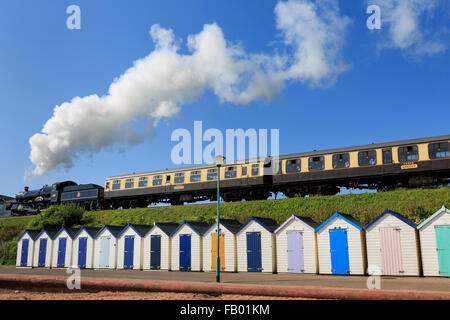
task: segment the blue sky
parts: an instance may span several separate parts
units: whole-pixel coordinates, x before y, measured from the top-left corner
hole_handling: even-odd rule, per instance
[[[325,81],[319,85],[304,75],[284,80],[282,89],[270,100],[258,97],[248,102],[223,101],[211,88],[206,88],[168,117],[162,117],[154,127],[152,118],[142,117],[126,124],[141,132],[150,127],[152,133],[135,145],[115,143],[104,145],[91,154],[81,151],[68,171],[59,165],[25,183],[24,174],[34,165],[30,160],[30,137],[41,131],[46,121],[52,117],[54,108],[77,97],[93,95],[104,96],[113,80],[123,74],[137,60],[148,56],[156,47],[148,31],[155,24],[172,31],[179,44],[179,54],[190,54],[186,46],[188,36],[200,34],[205,24],[216,23],[228,44],[239,44],[246,53],[273,56],[277,53],[289,55],[295,50],[283,43],[283,34],[277,26],[274,11],[278,1],[233,1],[174,0],[154,1],[46,1],[19,1],[5,0],[0,3],[0,103],[2,113],[0,131],[3,138],[0,161],[0,194],[13,195],[27,185],[34,189],[61,180],[73,180],[79,183],[103,183],[106,176],[174,167],[169,156],[175,143],[170,141],[171,132],[178,128],[192,129],[195,120],[202,120],[204,129],[216,128],[224,132],[228,128],[280,129],[280,154],[448,134],[450,90],[449,16],[450,8],[448,1],[436,1],[432,7],[423,7],[420,0],[413,0],[411,7],[397,9],[395,1],[382,0],[372,1],[382,7],[382,30],[367,30],[367,1],[331,1],[339,4],[337,15],[348,18],[346,27],[328,36],[338,38],[339,47],[330,63],[343,62],[348,70],[334,74],[336,81]],[[66,26],[66,8],[74,3],[81,8],[81,30],[69,30]],[[394,35],[405,19],[413,23],[408,36],[400,39]],[[310,4],[316,1],[291,0],[292,3]]]

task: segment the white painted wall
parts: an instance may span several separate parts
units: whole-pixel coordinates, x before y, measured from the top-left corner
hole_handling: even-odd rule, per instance
[[[347,229],[350,275],[364,275],[366,270],[366,260],[365,243],[364,232],[360,230],[345,220],[338,217],[335,217],[325,226],[317,232],[318,259],[319,263],[319,274],[332,274],[331,267],[330,241],[329,236],[329,230],[338,228]]]
[[[161,270],[171,270],[171,238],[163,231],[159,227],[155,225],[151,230],[151,231],[147,233],[143,240],[143,270],[150,270],[151,262],[151,235],[157,235],[161,236]]]
[[[443,211],[436,216],[426,224],[419,230],[420,238],[421,251],[423,267],[423,276],[440,276],[439,271],[439,264],[437,250],[437,243],[435,231],[435,225],[450,225],[450,213]]]
[[[177,231],[172,237],[172,242],[171,240],[172,248],[172,256],[171,258],[172,270],[179,270],[179,249],[180,241],[179,239],[181,234],[187,234],[191,235],[191,271],[202,271],[202,237],[200,236],[193,230],[187,225],[185,224],[177,230]]]
[[[94,245],[94,241],[87,231],[83,229],[73,240],[72,247],[72,266],[77,267],[78,267],[79,244],[79,239],[82,238],[87,238],[86,255],[86,269],[92,269],[93,267]]]
[[[100,268],[101,252],[101,242],[103,237],[109,237],[109,250],[108,269],[115,269],[117,264],[117,240],[113,234],[105,227],[97,236],[94,240],[94,257],[93,268],[97,269]]]
[[[142,254],[143,246],[142,244],[143,240],[140,235],[135,232],[132,227],[128,227],[125,231],[124,230],[118,239],[117,244],[117,269],[124,269],[124,254],[125,236],[134,236],[134,244],[133,265],[133,269],[138,270],[142,269],[142,259],[143,261]]]
[[[34,246],[35,245],[34,241],[27,232],[20,239],[18,242],[17,251],[16,266],[20,268],[21,263],[22,245],[22,240],[24,239],[28,239],[28,248],[27,263],[27,267],[31,267],[33,266]]]
[[[262,272],[276,273],[276,241],[275,234],[270,232],[263,227],[258,223],[252,220],[236,235],[237,241],[238,272],[247,272],[247,239],[246,232],[261,232],[261,250],[262,268]]]
[[[47,244],[45,262],[45,267],[49,268],[51,266],[53,242],[51,238],[44,232],[35,240],[34,251],[33,267],[38,267],[39,256],[40,246],[40,240],[43,239],[47,239]]]
[[[313,229],[303,222],[292,218],[283,228],[276,233],[277,268],[277,272],[288,272],[288,264],[287,241],[287,231],[301,231],[303,235],[303,246],[304,268],[304,273],[318,273],[317,254],[317,246],[315,233]]]
[[[66,249],[64,267],[68,267],[71,266],[72,258],[72,248],[73,244],[72,243],[72,239],[65,229],[53,240],[52,264],[52,268],[57,268],[58,261],[59,243],[59,239],[64,238],[66,238]]]
[[[380,228],[391,227],[400,229],[401,257],[404,271],[403,275],[408,276],[419,276],[420,267],[417,234],[417,230],[391,214],[386,214],[367,229],[366,231],[366,242],[367,250],[368,266],[374,265],[379,267],[383,275],[382,264],[382,259],[380,237]]]
[[[235,234],[230,231],[221,224],[220,225],[220,234],[224,236],[224,246],[225,272],[237,272],[237,260],[236,239]],[[212,246],[211,239],[212,239],[211,235],[216,234],[217,230],[217,225],[212,226],[214,227],[209,228],[203,236],[203,271],[211,271],[211,252]]]

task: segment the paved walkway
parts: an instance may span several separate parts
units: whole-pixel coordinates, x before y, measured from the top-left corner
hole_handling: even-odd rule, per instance
[[[368,277],[364,276],[337,276],[302,274],[275,274],[253,273],[221,273],[221,282],[224,284],[247,285],[258,285],[284,287],[303,287],[345,289],[364,289],[368,291],[366,285]],[[137,280],[144,280],[180,282],[194,282],[198,283],[211,284],[215,283],[215,273],[211,272],[148,271],[128,270],[81,270],[81,275],[82,279],[85,277],[93,280],[98,279]],[[435,292],[450,293],[450,278],[418,277],[382,277],[381,282],[381,289],[388,290],[422,292],[431,291]],[[31,275],[53,277],[69,277],[65,269],[43,269],[39,268],[27,269],[6,266],[0,267],[0,275],[10,276]]]

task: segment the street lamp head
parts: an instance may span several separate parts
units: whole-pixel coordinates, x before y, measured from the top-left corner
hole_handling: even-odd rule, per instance
[[[224,156],[219,155],[214,157],[213,158],[213,159],[215,163],[217,166],[221,166],[224,162],[225,158]]]

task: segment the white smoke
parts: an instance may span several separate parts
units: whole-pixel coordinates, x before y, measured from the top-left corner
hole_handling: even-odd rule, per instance
[[[446,50],[446,45],[439,39],[437,34],[431,32],[426,26],[426,21],[434,12],[434,11],[441,0],[371,0],[369,4],[378,4],[381,9],[382,29],[385,24],[388,30],[387,38],[382,45],[387,48],[400,49],[413,56],[418,57],[422,55],[433,55]]]
[[[283,39],[283,47],[286,53],[270,55],[264,54],[249,54],[240,46],[227,42],[220,27],[215,24],[205,25],[200,33],[188,37],[187,44],[190,54],[179,54],[180,40],[175,38],[173,31],[154,24],[149,30],[156,48],[147,56],[134,62],[133,66],[111,84],[107,94],[103,96],[93,95],[75,98],[55,107],[53,116],[45,123],[41,133],[37,133],[28,140],[31,146],[30,160],[34,165],[32,175],[41,175],[51,169],[62,166],[66,169],[72,168],[74,158],[82,154],[92,155],[114,144],[137,144],[146,136],[135,133],[132,124],[136,120],[147,119],[156,123],[159,119],[169,118],[178,113],[183,105],[193,101],[207,89],[211,89],[220,100],[238,104],[247,104],[257,99],[271,99],[282,90],[287,80],[307,82],[312,86],[326,86],[334,83],[339,74],[348,68],[340,59],[339,54],[349,19],[341,16],[336,0],[319,0],[314,3],[310,0],[291,0],[277,3],[275,10],[276,25]]]

